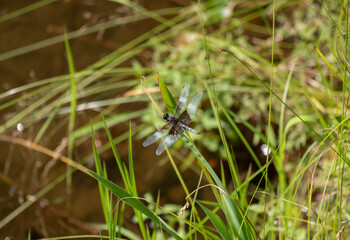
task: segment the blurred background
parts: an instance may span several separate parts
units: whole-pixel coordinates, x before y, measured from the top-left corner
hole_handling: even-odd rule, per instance
[[[0,120],[0,145],[1,149],[0,172],[1,209],[0,214],[0,238],[24,239],[30,233],[32,239],[83,234],[98,234],[103,227],[104,218],[98,186],[96,180],[60,161],[59,156],[65,156],[95,171],[91,134],[92,124],[101,160],[106,166],[109,179],[123,187],[123,183],[103,126],[102,113],[109,128],[121,158],[127,164],[129,156],[129,129],[131,129],[135,177],[139,196],[154,200],[159,196],[161,206],[167,206],[177,213],[185,202],[186,193],[180,183],[178,176],[166,154],[155,156],[156,144],[146,148],[142,146],[143,140],[163,124],[142,87],[140,79],[162,110],[167,111],[158,86],[157,72],[166,84],[176,101],[184,84],[191,83],[190,99],[197,92],[204,91],[204,96],[191,126],[202,134],[197,136],[191,135],[197,147],[213,168],[227,182],[228,190],[235,187],[227,161],[227,151],[231,152],[241,181],[250,177],[247,191],[254,191],[267,184],[273,189],[278,189],[282,182],[310,181],[310,174],[302,181],[296,170],[308,165],[306,156],[327,133],[324,129],[333,127],[341,121],[347,91],[343,90],[347,75],[342,72],[347,53],[344,36],[338,28],[345,25],[343,5],[308,0],[298,1],[278,1],[273,15],[274,1],[253,1],[227,0],[198,2],[186,0],[153,1],[101,0],[66,0],[0,1]],[[170,148],[177,167],[190,192],[199,185],[201,170],[194,155],[179,141]],[[212,104],[207,92],[212,90],[213,83],[220,108],[221,125],[228,143],[228,149],[222,144]],[[125,209],[123,225],[137,236],[140,234],[131,209]],[[257,204],[252,217],[258,232],[265,227],[259,220],[262,213],[259,194],[253,202]],[[326,179],[334,152],[323,158],[324,164],[314,178]],[[265,164],[268,153],[273,159],[268,170],[268,184],[259,170]],[[323,185],[316,185],[313,200],[317,204],[324,196]],[[199,191],[199,198],[209,200],[216,199],[209,188]],[[308,192],[308,185],[301,185],[296,196],[303,202]],[[300,224],[298,231],[293,239],[304,239],[307,230]],[[252,194],[246,194],[249,201]],[[174,228],[179,226],[173,221]]]

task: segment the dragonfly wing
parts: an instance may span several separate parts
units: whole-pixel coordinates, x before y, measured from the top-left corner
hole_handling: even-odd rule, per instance
[[[159,145],[156,151],[156,155],[158,155],[158,156],[163,153],[163,152],[177,141],[181,135],[180,134],[178,135],[169,135],[164,138]]]
[[[188,106],[187,107],[187,111],[190,117],[193,118],[201,100],[203,93],[204,92],[200,92],[196,94],[191,100]]]
[[[186,106],[188,98],[190,88],[190,84],[189,83],[183,86],[182,91],[181,91],[180,95],[177,105],[175,109],[174,116],[176,116],[176,114],[180,109],[180,111]]]
[[[160,139],[164,136],[166,135],[169,130],[170,129],[162,129],[160,130],[155,132],[147,138],[145,140],[143,143],[143,146],[146,147],[152,144]]]
[[[177,124],[173,126],[169,132],[169,135],[181,135],[184,131],[184,129],[178,124]]]
[[[183,111],[179,118],[181,123],[182,123],[188,126],[191,122],[191,117],[189,115],[187,110]]]

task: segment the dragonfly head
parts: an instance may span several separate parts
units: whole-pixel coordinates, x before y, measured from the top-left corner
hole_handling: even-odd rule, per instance
[[[163,116],[163,120],[167,120],[169,116],[168,113],[165,113]]]

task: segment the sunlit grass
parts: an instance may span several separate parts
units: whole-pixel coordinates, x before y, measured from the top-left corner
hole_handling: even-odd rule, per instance
[[[41,80],[0,93],[0,110],[4,115],[0,130],[2,142],[19,145],[50,157],[50,162],[59,161],[65,164],[55,166],[47,184],[37,186],[28,199],[0,221],[0,230],[4,228],[66,179],[68,194],[76,169],[98,180],[105,224],[96,228],[104,238],[114,239],[121,237],[136,239],[213,239],[345,239],[349,232],[349,199],[348,118],[349,89],[348,70],[348,35],[343,33],[348,27],[348,6],[338,4],[270,1],[241,3],[208,1],[204,6],[194,2],[192,6],[149,11],[129,0],[123,4],[134,10],[132,14],[117,21],[111,20],[74,31],[41,41],[0,54],[1,62],[57,44],[65,44],[68,74]],[[185,206],[163,206],[161,193],[151,199],[139,194],[137,178],[136,166],[141,161],[152,161],[157,155],[142,154],[147,151],[139,143],[162,124],[139,82],[142,75],[144,86],[162,111],[172,98],[176,101],[178,94],[185,83],[191,83],[192,92],[206,92],[193,123],[200,136],[186,136],[162,155],[161,164],[170,162],[178,181],[188,198],[183,200]],[[74,57],[69,44],[71,40],[106,29],[141,21],[150,18],[158,22],[158,26],[141,35],[82,70],[76,71]],[[117,185],[108,180],[106,165],[101,162],[100,156],[109,152],[115,158],[121,185]],[[38,3],[0,17],[0,24],[37,9],[53,1],[41,1]],[[152,52],[152,61],[145,67],[137,59],[137,55],[147,50]],[[131,207],[136,218],[133,230],[127,228],[126,210]],[[185,171],[194,171],[192,182],[198,186],[194,190],[183,176]],[[205,200],[200,193],[206,189],[211,189],[213,198]],[[95,159],[96,173],[87,169],[88,163]],[[271,153],[266,156],[259,148],[265,143]],[[163,101],[160,89],[164,92],[164,87],[169,89],[167,100]],[[14,130],[19,122],[25,126],[24,132]],[[55,136],[61,136],[58,142],[50,142]],[[5,176],[1,179],[11,179],[14,183],[13,175]],[[70,200],[66,195],[66,203],[69,209]],[[156,88],[158,77],[162,86]],[[123,64],[130,60],[129,68]]]

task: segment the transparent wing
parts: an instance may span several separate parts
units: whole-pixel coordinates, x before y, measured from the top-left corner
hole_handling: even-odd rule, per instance
[[[163,152],[177,141],[181,135],[169,135],[165,137],[161,142],[158,147],[156,151],[156,155],[158,155],[158,156],[163,153]]]
[[[147,138],[145,140],[143,143],[143,146],[146,147],[152,144],[160,139],[164,136],[166,135],[169,130],[170,129],[162,129],[160,130],[155,132]]]
[[[180,111],[186,106],[188,98],[190,88],[190,84],[188,83],[189,84],[185,84],[181,91],[179,99],[177,105],[175,109],[174,116],[176,116],[176,114],[179,110]]]
[[[196,94],[191,100],[188,106],[187,107],[187,111],[190,117],[191,117],[192,119],[195,114],[201,100],[203,93],[204,92],[200,92]]]

